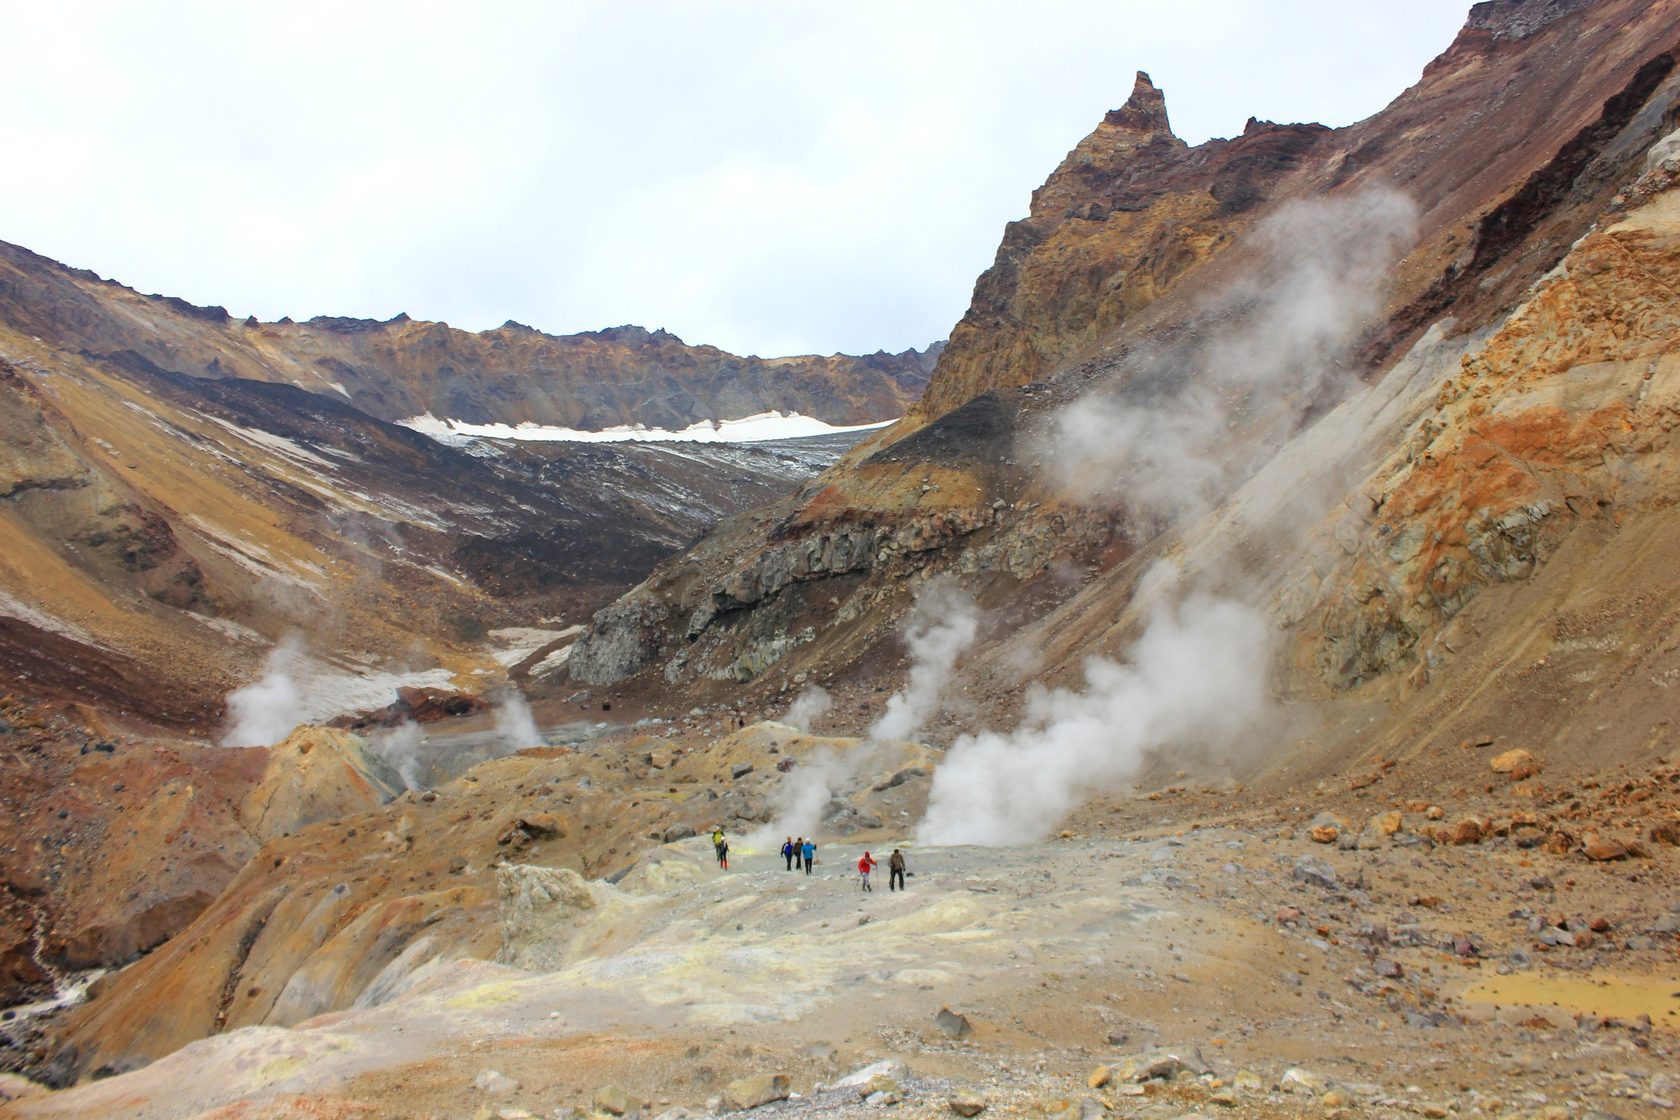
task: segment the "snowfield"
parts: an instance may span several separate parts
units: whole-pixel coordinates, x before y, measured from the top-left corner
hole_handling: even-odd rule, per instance
[[[625,424],[596,432],[526,422],[518,424],[474,424],[452,419],[439,419],[429,413],[399,421],[405,426],[444,443],[458,446],[480,438],[558,442],[661,442],[750,443],[875,430],[896,422],[896,418],[862,425],[835,426],[799,413],[767,412],[732,420],[699,422],[679,431]]]

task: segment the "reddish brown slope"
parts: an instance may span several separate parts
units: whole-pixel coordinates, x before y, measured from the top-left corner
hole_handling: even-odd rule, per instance
[[[197,377],[281,381],[314,391],[341,393],[370,415],[393,422],[426,413],[471,422],[536,423],[598,429],[625,423],[678,429],[706,419],[731,419],[769,411],[797,411],[836,424],[869,423],[900,416],[925,385],[937,349],[862,356],[739,357],[711,346],[687,344],[668,332],[631,326],[558,337],[513,322],[477,334],[401,315],[385,321],[328,317],[271,323],[235,319],[220,307],[201,308],[175,298],[143,295],[87,271],[71,269],[21,248],[0,243],[0,323],[53,345],[94,355],[137,354],[160,368]]]

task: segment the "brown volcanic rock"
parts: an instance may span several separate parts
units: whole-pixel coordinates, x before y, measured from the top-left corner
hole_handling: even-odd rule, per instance
[[[300,726],[269,751],[264,774],[243,800],[240,813],[247,828],[262,842],[293,832],[315,823],[369,811],[394,798],[406,788],[400,776],[367,750],[366,740],[345,730]]]
[[[341,717],[330,722],[330,726],[359,731],[375,728],[391,728],[408,722],[429,723],[476,714],[490,709],[489,703],[474,694],[452,690],[403,686],[397,689],[397,699],[386,707]]]
[[[740,357],[707,345],[690,346],[669,332],[626,326],[568,336],[552,336],[514,322],[476,334],[402,315],[383,321],[321,316],[304,323],[230,319],[222,308],[199,308],[178,299],[143,295],[83,270],[73,270],[16,246],[0,244],[0,322],[47,343],[105,358],[129,354],[168,371],[209,379],[239,378],[283,383],[346,397],[367,414],[393,421],[426,413],[471,422],[535,423],[597,429],[625,423],[680,428],[699,421],[732,419],[772,410],[797,411],[837,424],[881,421],[902,415],[925,385],[939,349],[859,356]]]
[[[12,701],[0,705],[0,718],[13,726],[0,740],[14,764],[0,770],[0,808],[6,825],[0,835],[0,881],[4,886],[8,931],[41,923],[42,955],[56,969],[75,969],[122,964],[168,939],[208,905],[258,847],[237,814],[240,799],[263,771],[267,751],[213,748],[178,742],[141,742],[105,735],[57,712]],[[0,998],[16,1003],[38,969],[6,970],[25,989],[0,989]]]
[[[1171,317],[1144,312],[1236,241],[1273,203],[1364,183],[1401,184],[1423,210],[1422,250],[1401,268],[1390,302],[1395,319],[1365,356],[1372,362],[1455,300],[1461,324],[1471,308],[1484,315],[1512,298],[1545,264],[1527,260],[1516,270],[1494,268],[1533,253],[1558,255],[1568,243],[1544,217],[1586,200],[1563,197],[1595,151],[1591,142],[1571,148],[1566,143],[1603,113],[1632,112],[1653,90],[1663,71],[1641,76],[1639,67],[1673,43],[1673,4],[1617,0],[1601,3],[1504,0],[1478,6],[1454,44],[1426,70],[1422,80],[1375,117],[1343,129],[1250,121],[1242,136],[1189,148],[1170,134],[1163,96],[1142,73],[1124,107],[1109,114],[1034,194],[1030,214],[1007,229],[995,263],[978,281],[972,306],[956,328],[912,419],[923,423],[987,389],[1027,383],[1085,355],[1118,333],[1167,325]],[[1603,103],[1632,82],[1644,89],[1613,109]],[[1555,156],[1564,162],[1551,173],[1540,173]],[[1493,284],[1471,285],[1496,270]]]

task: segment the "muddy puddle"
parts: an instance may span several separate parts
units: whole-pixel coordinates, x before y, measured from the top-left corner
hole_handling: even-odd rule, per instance
[[[1680,1033],[1680,976],[1631,977],[1602,975],[1573,977],[1525,974],[1496,977],[1464,989],[1457,998],[1463,1003],[1489,1003],[1504,1007],[1520,1006],[1553,1007],[1575,1014],[1630,1020],[1647,1014],[1655,1028]]]

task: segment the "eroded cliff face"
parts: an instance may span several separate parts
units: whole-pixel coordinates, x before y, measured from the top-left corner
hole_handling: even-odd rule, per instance
[[[238,320],[219,307],[201,308],[175,298],[143,295],[84,270],[73,270],[16,246],[0,244],[0,321],[46,342],[100,357],[131,353],[164,370],[199,378],[235,378],[284,383],[341,396],[371,416],[393,422],[425,414],[474,423],[533,423],[597,430],[621,424],[679,429],[702,421],[734,419],[769,411],[799,412],[836,424],[870,423],[899,417],[922,390],[941,347],[861,356],[740,357],[711,346],[689,345],[668,332],[628,326],[567,336],[550,335],[515,322],[477,334],[402,315],[382,321],[322,316],[305,322]]]
[[[1329,505],[1381,513],[1335,524],[1349,562],[1302,552],[1300,516],[1249,532],[1250,546],[1207,545],[1251,584],[1282,596],[1270,607],[1294,635],[1285,691],[1337,690],[1418,672],[1435,633],[1480,589],[1531,575],[1555,546],[1561,525],[1592,509],[1622,468],[1570,465],[1625,429],[1634,368],[1673,348],[1666,311],[1641,290],[1663,279],[1661,221],[1622,228],[1631,207],[1668,189],[1644,175],[1648,152],[1673,126],[1680,5],[1601,2],[1481,4],[1455,43],[1383,113],[1343,130],[1251,124],[1242,137],[1188,148],[1170,135],[1160,93],[1141,75],[1127,105],[1108,116],[1035,194],[1032,215],[1011,227],[916,411],[771,514],[721,530],[597,619],[573,663],[579,680],[631,686],[631,678],[713,689],[712,681],[754,681],[759,697],[792,690],[802,680],[876,674],[897,657],[892,628],[922,577],[953,573],[1009,618],[1052,617],[1037,628],[1043,679],[1060,679],[1093,650],[1112,650],[1138,619],[1124,607],[1138,578],[1156,558],[1187,552],[1195,523],[1149,515],[1141,495],[1110,491],[1099,500],[1055,453],[1072,402],[1110,397],[1118,422],[1201,380],[1222,393],[1201,336],[1265,337],[1267,260],[1255,238],[1292,205],[1342,221],[1334,204],[1389,190],[1413,208],[1395,262],[1318,379],[1288,383],[1287,399],[1251,399],[1230,413],[1229,458],[1244,465],[1221,474],[1211,507],[1255,506],[1249,478],[1290,490],[1301,480],[1267,464],[1314,454],[1311,432],[1338,466]],[[1342,399],[1399,371],[1408,379],[1407,402],[1419,383],[1446,410],[1408,431],[1396,395],[1380,419],[1326,421]],[[1568,253],[1582,271],[1579,282],[1534,288]],[[1010,706],[1023,679],[999,658],[992,680]],[[1559,363],[1585,371],[1538,389],[1538,370]],[[1387,477],[1355,485],[1393,456]]]

